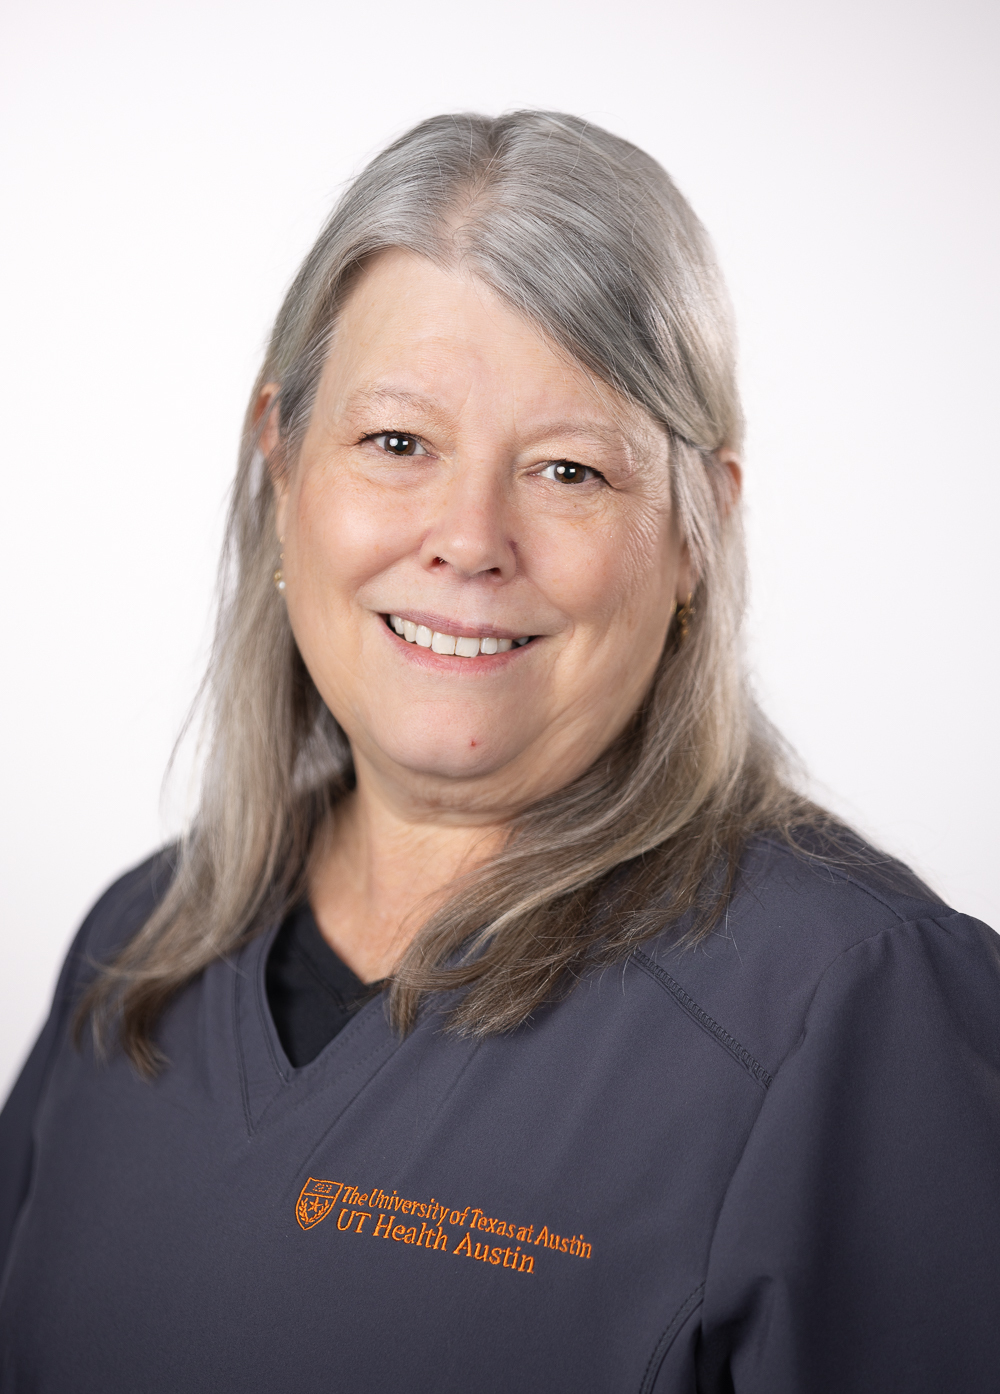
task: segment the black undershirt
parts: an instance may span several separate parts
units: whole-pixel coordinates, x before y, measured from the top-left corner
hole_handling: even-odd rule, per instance
[[[366,984],[340,959],[321,934],[308,902],[294,908],[282,923],[269,952],[266,969],[266,987],[268,1003],[282,1047],[292,1066],[298,1069],[312,1061],[352,1018],[362,1005],[382,990],[383,982]]]

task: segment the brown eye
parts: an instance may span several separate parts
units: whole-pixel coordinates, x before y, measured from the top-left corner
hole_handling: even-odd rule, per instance
[[[400,432],[383,432],[371,438],[376,444],[389,453],[403,457],[426,453],[419,439],[408,434]]]
[[[564,484],[579,484],[585,482],[590,478],[599,478],[598,473],[589,467],[569,461],[557,461],[546,466],[541,472],[542,476],[553,479]]]

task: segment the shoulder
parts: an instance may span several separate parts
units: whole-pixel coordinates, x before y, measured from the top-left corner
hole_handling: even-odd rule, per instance
[[[955,912],[907,868],[853,839],[837,857],[793,847],[775,838],[758,837],[748,846],[728,907],[710,935],[692,947],[682,947],[669,932],[645,945],[638,955],[639,966],[668,975],[701,1010],[774,1073],[798,1041],[821,987],[849,995],[857,985],[880,978],[883,992],[904,992],[915,971],[935,977],[943,986],[987,978],[989,991],[1000,994],[1000,939],[981,923]],[[874,1003],[879,993],[866,993]]]
[[[734,888],[729,915],[730,926],[738,922],[749,933],[760,932],[775,951],[780,953],[783,945],[804,947],[820,963],[872,934],[920,918],[951,913],[950,907],[903,863],[879,852],[846,830],[834,843],[818,838],[791,844],[777,837],[759,836],[749,843]]]
[[[50,1015],[42,1035],[53,1041],[60,1040],[80,999],[103,965],[113,960],[128,941],[142,926],[166,891],[173,876],[176,862],[176,848],[169,847],[160,850],[121,876],[103,892],[83,920],[62,963],[52,1001]]]
[[[69,956],[93,964],[107,962],[117,954],[146,921],[168,889],[176,869],[177,847],[172,845],[161,849],[122,875],[103,892],[85,917]]]

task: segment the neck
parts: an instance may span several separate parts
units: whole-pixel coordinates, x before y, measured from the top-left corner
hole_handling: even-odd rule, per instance
[[[483,862],[499,847],[503,837],[502,820],[490,821],[481,814],[470,820],[451,808],[422,801],[412,802],[393,797],[360,761],[357,789],[338,805],[317,843],[309,874],[309,897],[320,931],[336,953],[364,982],[374,981],[390,973],[425,921],[444,902],[455,879]]]

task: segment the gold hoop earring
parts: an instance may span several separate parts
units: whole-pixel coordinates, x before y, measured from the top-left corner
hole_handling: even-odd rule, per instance
[[[675,607],[674,618],[676,629],[676,643],[678,648],[684,644],[688,637],[690,620],[694,612],[692,602],[693,592],[689,592],[686,601]]]

